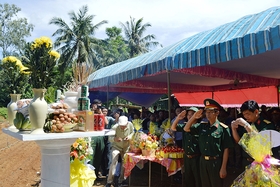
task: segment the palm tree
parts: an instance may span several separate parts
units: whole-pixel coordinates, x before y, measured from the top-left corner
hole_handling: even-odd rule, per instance
[[[76,15],[74,11],[71,11],[69,14],[71,22],[69,26],[63,19],[56,17],[52,18],[49,24],[53,24],[58,26],[59,28],[54,32],[52,36],[58,36],[54,43],[54,47],[57,47],[59,52],[61,53],[62,67],[59,69],[63,69],[66,67],[70,67],[74,62],[78,64],[84,63],[88,63],[92,64],[96,67],[98,64],[97,53],[101,51],[101,50],[98,44],[100,40],[94,37],[96,30],[102,25],[108,23],[106,20],[104,20],[94,25],[93,22],[94,15],[87,15],[88,10],[88,6],[83,6]]]
[[[152,34],[150,35],[143,36],[145,31],[146,31],[147,27],[151,27],[151,23],[147,23],[143,24],[143,18],[140,19],[135,22],[135,18],[130,17],[130,22],[128,21],[124,23],[120,23],[124,30],[126,40],[127,40],[130,50],[130,56],[131,58],[143,53],[149,52],[153,46],[154,47],[155,47],[159,45],[159,43],[155,41],[152,41],[156,39],[155,35]]]

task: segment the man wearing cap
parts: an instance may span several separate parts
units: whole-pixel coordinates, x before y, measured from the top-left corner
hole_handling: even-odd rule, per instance
[[[201,154],[200,161],[200,168],[201,186],[206,187],[223,187],[223,180],[227,175],[226,167],[227,165],[229,150],[230,147],[233,147],[233,143],[229,129],[226,125],[218,121],[219,110],[223,109],[222,108],[219,103],[212,99],[206,99],[204,100],[206,119],[207,117],[208,122],[202,122],[195,124],[196,120],[202,117],[203,113],[203,110],[199,110],[196,112],[194,114],[187,123],[184,128],[185,132],[189,132],[193,135],[199,135],[198,143]]]
[[[174,121],[171,126],[171,130],[183,132],[183,144],[184,154],[184,179],[187,183],[186,182],[185,186],[194,187],[201,187],[201,182],[199,170],[199,163],[200,153],[198,145],[198,136],[191,135],[191,133],[187,132],[184,131],[184,129],[185,123],[181,124],[180,125],[180,120],[184,119],[186,116],[188,120],[192,117],[194,113],[198,111],[198,108],[194,107],[190,107],[189,109],[185,110],[178,114],[176,119]]]
[[[100,175],[99,173],[103,154],[105,146],[104,140],[105,136],[93,136],[95,137],[91,137],[91,144],[93,151],[92,157],[91,164],[95,167],[96,181],[100,181],[103,180]],[[102,106],[102,102],[98,99],[94,99],[92,102],[92,111],[94,111],[94,114],[102,114],[101,108]],[[107,123],[107,119],[105,117],[105,123]]]
[[[231,122],[232,133],[234,140],[238,143],[240,139],[243,135],[244,133],[251,132],[254,128],[258,131],[269,130],[273,130],[275,129],[274,124],[260,116],[259,113],[259,106],[257,102],[253,100],[248,100],[243,103],[240,109],[242,113],[242,114],[246,120],[242,118],[238,118],[234,121]],[[242,168],[244,172],[245,168],[245,167],[253,162],[253,158],[248,155],[243,149],[242,152]],[[245,128],[239,128],[240,126]]]
[[[129,145],[130,145],[129,141],[132,137],[134,133],[134,127],[132,123],[127,120],[129,119],[125,116],[120,116],[117,124],[112,127],[113,130],[115,130],[115,136],[109,139],[112,143],[112,147],[111,152],[112,156],[112,160],[109,171],[106,187],[110,187],[114,180],[114,176],[119,157],[124,158],[124,154],[129,150]],[[122,183],[124,180],[124,169],[125,168],[121,167],[121,174],[119,180],[119,183]],[[116,180],[114,186],[114,187],[118,187],[118,183]]]

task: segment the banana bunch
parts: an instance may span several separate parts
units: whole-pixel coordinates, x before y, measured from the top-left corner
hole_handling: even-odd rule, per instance
[[[21,112],[17,112],[15,117],[14,121],[13,121],[16,128],[20,130],[31,130],[31,125],[30,121],[29,116],[24,117],[24,116]]]

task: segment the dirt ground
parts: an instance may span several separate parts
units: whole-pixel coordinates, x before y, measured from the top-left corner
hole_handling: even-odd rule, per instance
[[[41,161],[41,157],[40,152],[38,145],[34,142],[23,142],[3,133],[1,129],[7,127],[7,123],[0,121],[0,129],[1,127],[0,136],[0,182],[0,187],[24,187],[37,186],[40,179],[37,175],[37,172],[40,172]]]
[[[10,136],[3,133],[2,128],[7,128],[7,123],[0,119],[0,182],[0,187],[34,187],[39,186],[40,182],[41,156],[40,152],[39,147],[36,143],[31,141],[25,142],[16,139]],[[167,176],[167,172],[158,164],[152,162],[151,187],[183,187],[182,183],[175,183],[172,176],[170,177]],[[132,170],[130,181],[131,187],[147,187],[149,182],[148,177],[148,170],[149,172],[148,164],[145,164],[145,167],[141,170],[136,167]],[[235,170],[228,170],[228,176],[226,181],[224,187],[229,187],[233,179],[237,177]],[[95,181],[93,187],[103,187],[106,183],[106,179],[105,177],[100,181]]]

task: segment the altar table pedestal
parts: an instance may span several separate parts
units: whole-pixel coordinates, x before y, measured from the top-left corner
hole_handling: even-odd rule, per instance
[[[32,134],[28,134],[28,132],[20,131],[16,129],[8,128],[1,129],[4,133],[22,141],[35,141],[39,145],[41,153],[41,187],[70,187],[70,148],[77,138],[84,137],[103,136],[114,135],[115,131],[105,130],[101,131],[81,132],[76,131],[72,132],[62,133],[54,133]]]

